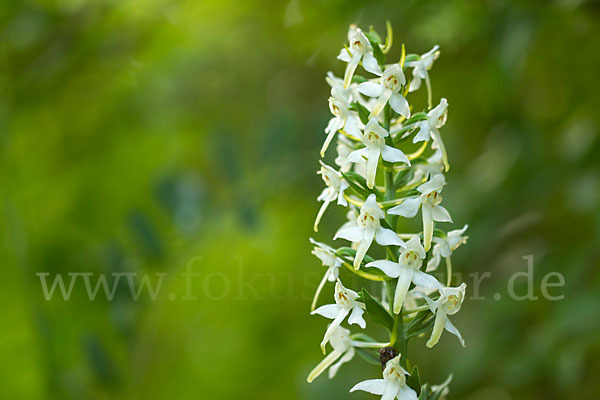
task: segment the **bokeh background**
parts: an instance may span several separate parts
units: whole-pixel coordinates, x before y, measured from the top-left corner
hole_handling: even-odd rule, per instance
[[[358,358],[330,382],[324,376],[308,386],[305,375],[322,358],[318,345],[327,321],[308,315],[311,296],[323,270],[310,253],[309,239],[322,183],[315,171],[328,117],[326,71],[342,74],[345,65],[335,59],[351,22],[383,32],[388,18],[395,29],[395,57],[402,41],[410,52],[423,53],[438,43],[443,51],[432,72],[434,99],[449,98],[449,120],[442,132],[452,163],[444,196],[457,228],[468,222],[470,240],[452,257],[455,268],[465,274],[491,272],[479,291],[484,300],[467,301],[455,321],[468,343],[465,350],[448,334],[434,350],[426,350],[421,339],[411,343],[411,357],[419,363],[423,380],[438,384],[452,371],[451,399],[600,399],[600,288],[600,166],[599,160],[600,88],[600,7],[598,2],[581,0],[528,1],[308,1],[38,0],[0,2],[0,305],[0,399],[367,399],[375,396],[346,392],[358,380],[379,375],[378,369]],[[155,301],[145,293],[135,302],[126,285],[119,285],[112,302],[101,295],[89,302],[82,282],[75,285],[70,300],[45,301],[38,273],[65,274],[77,272],[149,274],[152,282],[167,273]],[[551,289],[564,300],[514,301],[506,296],[509,276],[526,268],[525,255],[534,255],[533,292],[539,296],[543,275],[556,270],[565,276],[565,287]],[[343,211],[331,207],[316,238],[327,241],[344,218]],[[182,274],[189,264],[194,271],[192,300]],[[516,291],[525,294],[528,285],[521,280]]]

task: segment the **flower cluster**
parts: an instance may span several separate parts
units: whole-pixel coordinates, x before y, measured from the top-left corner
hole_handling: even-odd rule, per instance
[[[330,320],[320,344],[326,357],[309,373],[308,382],[312,381],[328,368],[330,378],[358,353],[367,361],[382,365],[383,379],[371,379],[356,384],[350,391],[360,390],[379,395],[384,399],[441,399],[447,395],[449,380],[438,386],[421,382],[418,370],[406,357],[409,339],[427,336],[426,346],[430,348],[437,344],[445,330],[454,335],[464,347],[464,340],[450,318],[460,310],[465,294],[466,284],[453,285],[451,254],[466,241],[466,224],[462,229],[443,232],[436,223],[452,223],[451,215],[442,204],[442,192],[446,182],[444,174],[449,168],[446,150],[439,130],[445,125],[448,103],[443,97],[434,107],[429,72],[440,53],[437,45],[422,55],[406,54],[403,45],[399,62],[386,63],[392,42],[392,31],[388,23],[385,43],[372,28],[366,33],[353,24],[349,29],[348,42],[337,57],[347,65],[342,79],[328,73],[326,80],[331,88],[329,106],[332,116],[325,130],[326,137],[320,155],[325,157],[333,139],[337,139],[335,168],[321,161],[320,174],[326,186],[318,198],[322,203],[314,224],[315,232],[330,203],[334,202],[347,210],[348,221],[332,236],[334,240],[340,239],[349,242],[349,246],[335,248],[311,239],[314,254],[327,269],[318,287],[312,305],[312,312]],[[390,338],[378,341],[364,334],[368,322],[385,326]],[[357,292],[344,285],[352,275],[360,282],[372,281],[369,287],[380,286],[373,296],[364,286]],[[420,212],[423,228],[417,233],[398,233],[398,227],[403,227]],[[329,281],[334,285],[334,302],[317,307],[320,294]],[[427,104],[422,107],[409,103],[408,97],[418,92],[425,80]],[[446,271],[439,269],[443,257]],[[344,324],[356,330],[353,334]],[[333,349],[327,354],[328,344]]]

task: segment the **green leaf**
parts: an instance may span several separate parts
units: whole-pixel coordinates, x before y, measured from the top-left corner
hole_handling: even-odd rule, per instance
[[[433,328],[434,323],[435,319],[434,314],[427,310],[418,313],[416,317],[412,320],[411,320],[406,329],[406,337],[408,338],[417,336],[428,331]]]
[[[375,42],[370,40],[373,50],[373,55],[378,62],[379,66],[385,66],[385,57],[378,43]]]
[[[348,257],[354,259],[356,255],[356,250],[349,247],[341,247],[334,253],[341,257]],[[367,268],[368,272],[371,273],[382,276],[386,276],[380,269],[372,268],[373,272],[371,272],[371,268]],[[368,263],[374,261],[374,258],[368,255],[364,255],[363,263]],[[352,263],[352,260],[346,260],[350,263]]]
[[[422,194],[415,188],[405,193],[404,196],[407,197],[416,196]]]
[[[379,301],[369,294],[367,290],[364,287],[362,291],[363,295],[363,299],[365,303],[367,313],[369,314],[371,318],[374,322],[387,328],[391,332],[394,326],[394,319],[391,314],[387,311]]]
[[[447,237],[447,233],[442,230],[438,229],[434,229],[433,235],[436,237],[445,238]]]
[[[362,123],[366,125],[368,123],[368,119],[370,114],[369,110],[364,106],[357,102],[353,102],[350,107],[351,110],[357,111],[360,119]]]
[[[421,57],[419,55],[415,54],[407,54],[405,58],[405,65],[407,62],[411,62],[420,60]]]
[[[364,342],[369,343],[373,343],[377,342],[376,340],[366,334],[362,333],[353,333],[355,334],[351,334],[350,337],[352,340]],[[359,293],[359,296],[363,295],[361,294],[363,293]]]
[[[378,356],[374,350],[370,349],[362,348],[357,348],[359,347],[355,348],[357,354],[367,362],[371,364],[380,366],[381,364]]]
[[[342,172],[343,175],[346,180],[357,184],[362,188],[366,190],[369,190],[367,185],[366,180],[363,176],[357,173],[350,171],[346,172]]]
[[[378,190],[374,188],[369,190],[365,178],[361,176],[361,175],[351,171],[347,172],[342,172],[342,174],[350,186],[356,193],[357,195],[361,196],[363,200],[367,198],[371,194],[375,194],[378,201],[383,201],[383,194]]]
[[[383,42],[381,38],[377,32],[372,28],[371,26],[369,32],[363,32],[370,42],[373,42],[379,44],[383,44]]]
[[[429,396],[429,392],[430,390],[427,384],[423,384],[421,390],[418,400],[432,400]]]
[[[351,81],[353,83],[357,83],[359,84],[367,81],[368,79],[365,77],[358,74],[354,74]]]
[[[342,174],[352,190],[363,200],[369,196],[370,192],[368,188],[362,186],[358,180],[354,176],[349,173],[351,172],[345,172],[347,173],[342,172]]]
[[[403,125],[407,125],[415,123],[420,121],[427,120],[428,118],[427,114],[424,112],[418,112],[413,114],[405,121],[404,121]]]
[[[414,174],[414,170],[410,168],[407,168],[407,169],[399,171],[396,175],[394,179],[394,187],[399,189],[403,187],[413,178]]]
[[[421,390],[421,383],[420,378],[419,371],[417,366],[414,366],[411,372],[409,377],[406,381],[407,385],[417,392],[417,396],[420,394]]]

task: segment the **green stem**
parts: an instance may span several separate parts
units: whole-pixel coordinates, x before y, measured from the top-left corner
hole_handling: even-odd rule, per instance
[[[390,345],[396,349],[401,355],[401,364],[406,370],[407,366],[407,341],[405,336],[404,323],[402,313],[395,315],[393,331],[390,340]],[[385,190],[385,201],[393,201],[396,197],[396,190],[394,180],[394,173],[393,168],[387,168],[384,170]],[[389,309],[393,316],[393,309],[394,289],[398,279],[387,282]],[[388,103],[384,109],[383,114],[383,127],[389,131],[391,123],[391,109]],[[393,215],[388,215],[387,220],[392,229],[396,230],[396,225],[397,219]],[[386,145],[394,147],[394,143],[390,135],[386,139]],[[388,255],[388,259],[395,257]],[[391,285],[394,281],[394,286]]]
[[[398,350],[401,355],[400,361],[402,368],[408,369],[407,363],[408,361],[407,350],[408,352],[408,345],[407,340],[405,336],[404,326],[404,322],[401,314],[397,314],[395,318],[396,331],[398,336]]]

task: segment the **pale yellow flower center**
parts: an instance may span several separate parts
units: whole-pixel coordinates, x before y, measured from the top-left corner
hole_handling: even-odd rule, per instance
[[[391,90],[394,91],[398,90],[400,87],[400,83],[401,81],[398,76],[394,75],[395,74],[391,74],[386,76],[382,77],[382,83],[386,88]]]
[[[377,227],[379,224],[379,219],[375,217],[371,214],[368,212],[364,212],[359,215],[359,216],[357,220],[357,224],[361,227],[363,228],[372,227]]]
[[[366,145],[371,145],[380,146],[384,140],[380,135],[375,132],[371,131],[367,133],[366,133],[364,137],[364,141]]]
[[[424,200],[429,203],[433,205],[437,205],[441,203],[442,201],[442,195],[437,191],[433,191],[425,195],[425,196]]]

